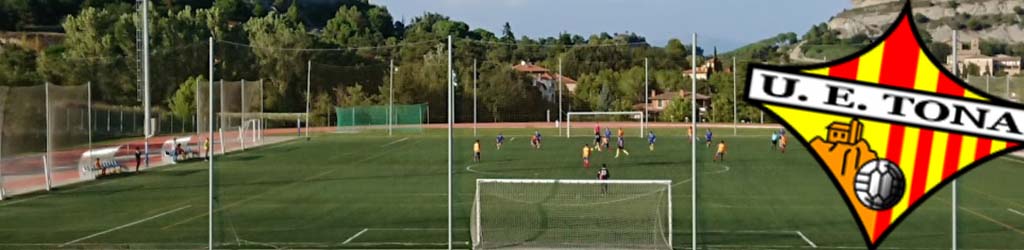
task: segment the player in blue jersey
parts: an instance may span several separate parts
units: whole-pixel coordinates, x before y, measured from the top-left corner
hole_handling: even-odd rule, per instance
[[[705,135],[706,147],[710,148],[710,146],[712,143],[713,135],[710,129],[708,128],[707,127]]]
[[[504,142],[505,138],[502,133],[499,133],[497,137],[496,138],[496,146],[497,150],[500,150]]]
[[[653,131],[649,131],[648,135],[648,139],[649,147],[650,151],[654,151],[655,147],[656,137],[655,133]]]
[[[609,150],[612,133],[611,129],[606,127],[604,136],[602,140],[602,144],[607,151],[608,148]]]

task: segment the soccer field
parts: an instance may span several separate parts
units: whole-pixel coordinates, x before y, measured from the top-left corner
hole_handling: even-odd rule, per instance
[[[214,231],[217,248],[416,248],[445,248],[447,240],[446,135],[443,129],[429,129],[420,134],[398,134],[388,137],[378,130],[352,134],[318,134],[310,140],[295,140],[222,156],[216,159]],[[794,142],[785,154],[769,151],[768,130],[742,129],[734,137],[731,129],[715,129],[716,137],[730,144],[725,162],[712,162],[712,150],[701,144],[697,149],[697,239],[703,249],[792,249],[797,248],[864,249],[864,244],[853,218],[824,172],[801,145]],[[115,248],[168,249],[198,249],[207,246],[207,162],[198,161],[66,187],[49,193],[20,196],[0,202],[0,249],[111,249]],[[479,129],[483,162],[472,163],[472,129],[458,129],[455,141],[454,247],[468,249],[470,215],[476,178],[595,179],[597,167],[606,163],[615,179],[672,179],[675,249],[690,248],[691,202],[690,147],[680,129],[655,129],[659,136],[656,151],[648,151],[645,138],[627,137],[628,156],[614,158],[614,152],[594,152],[591,169],[583,169],[579,150],[593,139],[583,127],[571,138],[558,137],[555,129],[544,129],[543,150],[529,148],[529,136],[534,129]],[[1024,193],[1016,177],[1024,175],[1024,160],[1002,156],[960,178],[958,219],[959,246],[971,249],[1024,249]],[[951,245],[951,191],[946,186],[897,227],[881,247],[895,249],[949,249]],[[494,148],[494,136],[501,131],[508,139],[500,152]],[[628,130],[626,135],[638,135],[640,131]]]

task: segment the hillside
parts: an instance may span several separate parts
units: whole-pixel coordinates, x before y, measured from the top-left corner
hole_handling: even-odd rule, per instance
[[[920,27],[924,28],[931,34],[935,41],[944,42],[950,42],[953,29],[961,30],[960,35],[963,42],[978,38],[1009,43],[1024,42],[1024,1],[1016,0],[912,0],[915,16],[915,20]],[[851,0],[854,8],[845,10],[832,18],[827,24],[829,28],[839,32],[840,38],[848,38],[858,34],[866,34],[873,37],[878,35],[886,29],[901,9],[904,1],[896,0]]]

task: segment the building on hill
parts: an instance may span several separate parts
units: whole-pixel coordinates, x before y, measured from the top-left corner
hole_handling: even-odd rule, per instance
[[[710,78],[712,74],[718,73],[723,71],[730,72],[730,69],[723,69],[721,60],[717,56],[717,48],[714,48],[714,52],[713,56],[709,59],[704,61],[701,65],[697,67],[696,72],[696,80],[706,80]],[[693,75],[693,69],[688,70],[684,70],[684,76],[689,77]]]
[[[558,87],[559,79],[561,78],[562,83],[566,88],[562,91],[567,91],[567,93],[563,93],[563,95],[575,93],[577,83],[574,79],[551,72],[546,68],[523,61],[518,64],[513,66],[513,69],[519,72],[527,74],[532,77],[532,86],[539,89],[544,99],[550,102],[557,102],[558,94]]]
[[[640,103],[633,105],[633,111],[644,111],[645,105],[651,116],[656,117],[669,106],[672,101],[678,98],[681,98],[688,101],[690,97],[690,93],[684,90],[674,91],[670,91],[659,94],[654,90],[650,91],[649,103]],[[710,107],[711,101],[711,97],[699,93],[695,95],[698,105],[700,114],[703,118],[704,115]]]
[[[1018,56],[998,55],[992,56],[984,55],[980,49],[980,40],[975,39],[970,42],[969,46],[964,46],[964,44],[959,44],[958,56],[957,61],[958,72],[966,72],[967,65],[974,65],[980,70],[976,73],[980,75],[988,75],[997,72],[1002,72],[1009,75],[1016,75],[1021,74],[1022,58]],[[953,59],[951,54],[946,58],[946,65],[948,69],[953,63]]]

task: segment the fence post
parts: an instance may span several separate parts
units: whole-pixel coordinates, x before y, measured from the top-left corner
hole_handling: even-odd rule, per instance
[[[48,158],[45,154],[42,158],[44,170],[45,183],[45,187],[46,191],[51,191],[52,187],[51,171],[49,165],[49,161],[46,159]],[[47,156],[49,153],[48,151]]]
[[[50,191],[52,186],[51,187],[51,182],[49,164],[48,159],[53,150],[53,137],[51,133],[52,127],[52,121],[50,112],[49,89],[49,82],[44,84],[45,93],[45,97],[46,133],[46,152],[43,157],[44,177],[45,179],[46,191]]]
[[[3,110],[0,110],[0,201],[4,200],[5,195],[4,186],[4,181],[2,172],[3,166],[3,154],[2,150],[3,134],[3,119],[4,121],[3,114]]]

